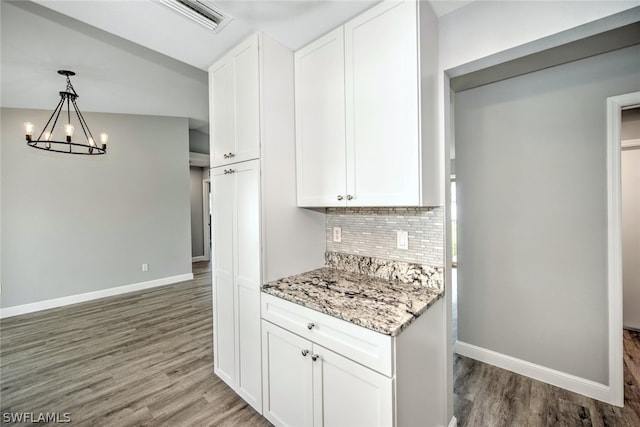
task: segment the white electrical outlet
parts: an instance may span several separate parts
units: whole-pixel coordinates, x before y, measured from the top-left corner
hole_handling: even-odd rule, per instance
[[[148,271],[148,264],[144,263],[146,264],[142,264],[142,271],[144,272]]]
[[[408,232],[406,231],[397,231],[397,248],[400,249],[408,250]]]
[[[333,242],[341,242],[341,227],[333,227]]]

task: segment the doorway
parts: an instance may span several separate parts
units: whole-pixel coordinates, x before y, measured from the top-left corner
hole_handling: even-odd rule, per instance
[[[607,184],[608,206],[608,279],[609,345],[609,377],[611,403],[622,406],[624,402],[623,324],[623,219],[623,214],[622,153],[627,151],[635,142],[623,144],[622,125],[623,111],[634,109],[640,106],[640,91],[608,98],[607,103]]]
[[[209,178],[203,180],[203,186],[202,184],[203,192],[202,202],[203,212],[202,216],[203,222],[203,236],[204,256],[206,260],[210,260],[212,243],[211,239],[212,233],[211,224],[212,226],[212,205],[211,186],[211,182]]]

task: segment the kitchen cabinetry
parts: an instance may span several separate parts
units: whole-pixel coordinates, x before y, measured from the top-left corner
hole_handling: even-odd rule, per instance
[[[210,149],[211,163],[212,167],[258,158],[260,153],[259,94],[259,36],[255,34],[232,50],[209,68],[210,110],[211,145]]]
[[[298,206],[436,206],[442,204],[442,155],[437,128],[437,22],[428,5],[410,0],[403,2],[382,2],[316,41],[296,52],[296,122],[298,131],[296,136],[298,197]]]
[[[234,384],[236,391],[254,407],[260,407],[261,392],[260,321],[260,287],[261,283],[260,264],[260,167],[258,159],[212,170],[213,214],[214,252],[213,284],[214,306],[214,367],[216,374],[229,383]]]
[[[296,142],[298,205],[303,206],[337,206],[346,203],[346,190],[345,112],[344,91],[344,27],[340,27],[295,53],[296,115]]]
[[[230,164],[211,168],[212,194],[213,332],[214,354],[214,372],[255,409],[262,414],[262,372],[260,318],[260,285],[265,282],[320,267],[324,264],[325,218],[323,213],[296,208],[295,189],[293,52],[261,34],[257,34],[242,43],[222,60],[222,65],[232,63],[237,76],[253,76],[249,85],[232,89],[244,95],[235,98],[257,99],[257,113],[251,106],[234,109],[233,113],[236,117],[219,123],[214,109],[211,126],[212,152],[226,153],[229,149],[218,150],[215,135],[224,134],[226,125],[240,126],[240,122],[255,123],[256,130],[249,130],[239,139],[240,129],[233,130],[236,139],[256,140],[257,154],[241,156],[242,152],[253,153],[252,149],[232,151],[237,156],[220,160]],[[223,85],[219,67],[210,68],[211,104],[223,101],[216,99]],[[237,77],[233,85],[242,85]],[[257,158],[242,161],[248,156]]]
[[[265,417],[276,425],[283,426],[372,426],[393,425],[392,397],[393,393],[393,380],[367,368],[338,354],[266,321],[263,321],[263,339],[265,371],[269,373],[265,378]]]
[[[262,293],[263,415],[276,426],[375,426],[444,425],[446,414],[445,360],[443,346],[446,341],[444,323],[444,302],[438,301],[403,331],[400,335],[393,337],[376,332],[276,297]]]

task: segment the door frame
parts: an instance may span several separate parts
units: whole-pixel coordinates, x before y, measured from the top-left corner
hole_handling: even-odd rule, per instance
[[[621,128],[622,110],[629,106],[640,105],[640,91],[607,98],[607,187],[608,265],[608,281],[609,357],[609,384],[610,390],[609,403],[622,407],[624,403],[623,333],[623,312],[622,252],[621,163]]]
[[[207,178],[202,180],[202,190],[203,194],[202,201],[202,209],[203,213],[202,217],[203,225],[203,238],[204,254],[203,256],[204,260],[209,261],[210,259],[211,243],[211,228],[208,220],[210,212],[209,211],[209,196],[211,192],[211,178]]]

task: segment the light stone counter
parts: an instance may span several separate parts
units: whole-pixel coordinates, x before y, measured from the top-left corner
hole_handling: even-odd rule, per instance
[[[414,320],[444,295],[441,277],[441,269],[433,269],[429,282],[430,286],[425,286],[425,280],[416,280],[411,283],[403,283],[399,281],[392,281],[330,267],[326,267],[264,284],[261,290],[266,293],[350,322],[387,335],[396,336]],[[336,253],[327,253],[327,264],[332,265],[341,264],[335,262]],[[433,279],[434,275],[440,278]]]

